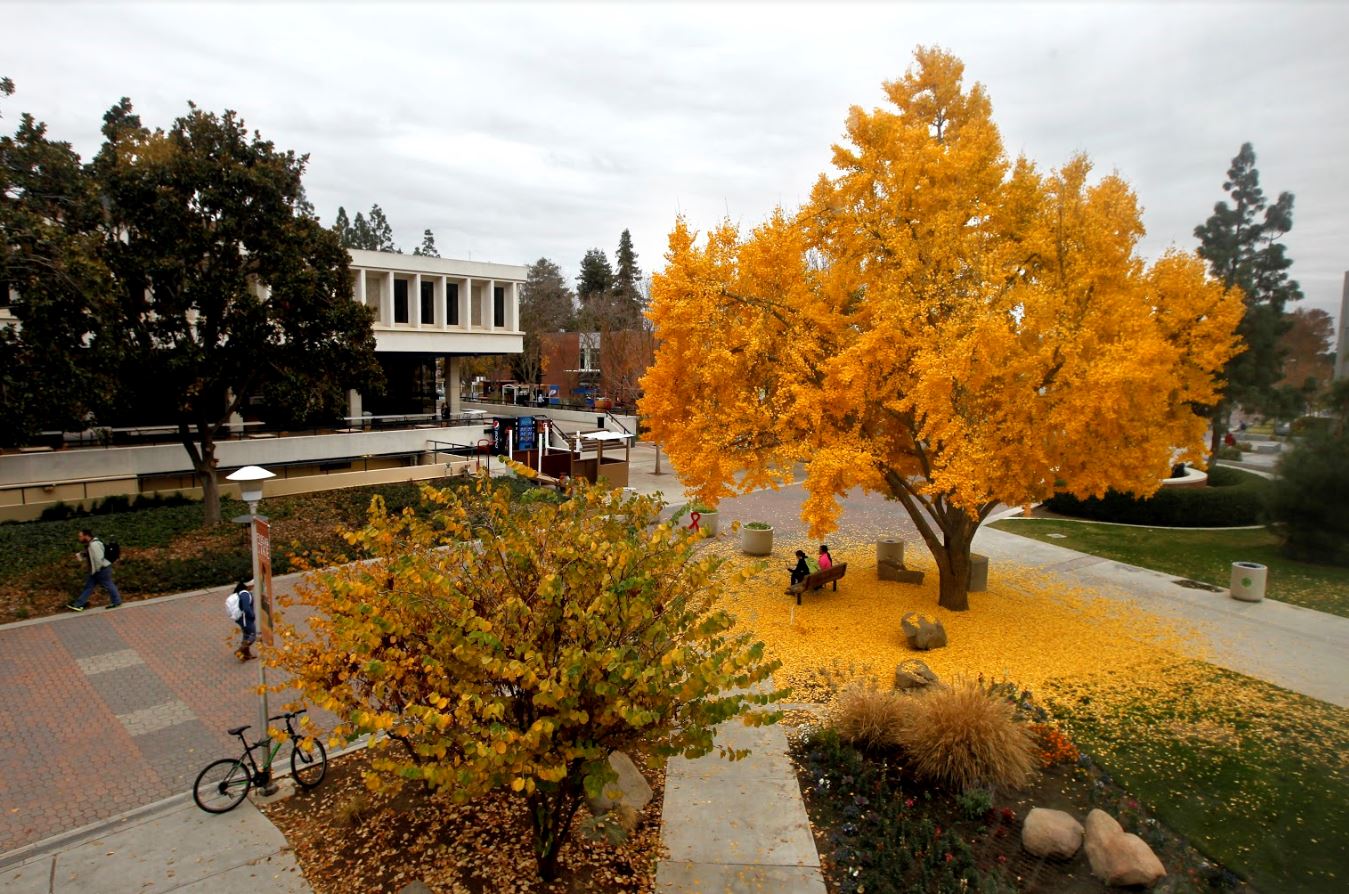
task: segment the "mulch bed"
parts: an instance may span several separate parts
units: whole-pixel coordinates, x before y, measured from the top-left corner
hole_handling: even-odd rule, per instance
[[[362,781],[370,759],[363,749],[334,760],[323,783],[313,791],[303,792],[262,808],[289,841],[310,884],[318,894],[376,891],[393,892],[418,879],[435,892],[494,894],[546,892],[550,894],[635,894],[653,891],[665,778],[663,770],[643,769],[654,795],[633,838],[619,847],[585,840],[577,831],[560,852],[560,877],[549,886],[538,879],[524,799],[501,791],[462,805],[409,783],[397,794],[371,794]],[[590,814],[582,807],[573,826],[579,827]]]
[[[953,793],[919,782],[908,772],[899,753],[864,755],[876,767],[880,767],[915,820],[932,820],[937,830],[953,830],[969,847],[979,870],[1000,874],[1016,891],[1031,894],[1097,894],[1108,889],[1092,875],[1084,850],[1068,861],[1035,858],[1021,847],[1021,824],[1033,806],[1064,810],[1082,821],[1094,807],[1105,810],[1151,846],[1170,874],[1150,890],[1154,892],[1193,892],[1222,891],[1252,894],[1256,889],[1194,849],[1185,839],[1168,829],[1086,757],[1075,764],[1058,764],[1042,770],[1030,786],[1020,791],[997,791],[992,809],[979,819],[968,819]],[[838,818],[856,815],[856,793],[812,779],[805,757],[804,738],[819,720],[804,711],[787,716],[793,761],[807,807],[830,894],[849,894],[860,890],[851,874],[847,848],[866,845],[858,822]]]

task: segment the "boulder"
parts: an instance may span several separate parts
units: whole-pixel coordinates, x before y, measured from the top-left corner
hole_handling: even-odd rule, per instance
[[[914,649],[924,651],[947,646],[947,636],[943,626],[939,620],[930,621],[924,617],[911,612],[902,617],[901,625],[909,646]]]
[[[610,754],[608,761],[611,768],[617,775],[617,779],[608,783],[598,797],[588,799],[588,805],[592,814],[598,817],[618,805],[624,805],[639,813],[652,799],[653,793],[648,783],[630,758],[622,751],[615,751]]]
[[[1083,826],[1071,815],[1063,811],[1035,807],[1028,813],[1023,823],[1022,838],[1023,847],[1033,856],[1060,859],[1069,859],[1077,853],[1082,844],[1084,836]]]
[[[1084,846],[1093,875],[1108,885],[1115,886],[1153,885],[1166,875],[1166,870],[1149,846],[1137,835],[1126,833],[1115,819],[1100,809],[1093,809],[1085,821]]]
[[[903,690],[922,689],[937,683],[939,678],[923,661],[915,659],[906,659],[897,666],[894,679],[894,689]]]
[[[921,585],[924,579],[924,572],[908,569],[904,565],[885,560],[879,560],[877,567],[878,579],[882,580]]]
[[[424,882],[420,880],[415,880],[398,889],[397,894],[432,894],[430,887]]]

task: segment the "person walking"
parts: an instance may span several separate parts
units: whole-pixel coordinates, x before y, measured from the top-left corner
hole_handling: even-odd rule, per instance
[[[251,589],[255,581],[251,580],[238,582],[232,594],[227,600],[227,606],[231,617],[239,627],[242,635],[239,647],[234,655],[242,662],[250,660],[256,657],[252,652],[252,646],[257,638],[256,616],[253,597]]]
[[[88,570],[83,589],[76,601],[67,604],[66,608],[75,612],[83,612],[95,587],[100,585],[109,593],[110,603],[106,608],[113,609],[121,606],[122,598],[112,578],[111,563],[107,558],[104,544],[88,529],[82,529],[77,536],[83,548],[75,554],[76,559],[82,562]]]

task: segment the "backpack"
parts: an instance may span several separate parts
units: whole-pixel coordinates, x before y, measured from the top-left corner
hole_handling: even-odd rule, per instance
[[[104,542],[104,559],[110,563],[114,563],[119,560],[121,552],[120,546],[115,539],[110,538]]]
[[[239,604],[240,600],[238,591],[228,594],[225,604],[229,616],[232,621],[237,622],[243,618],[243,612]]]

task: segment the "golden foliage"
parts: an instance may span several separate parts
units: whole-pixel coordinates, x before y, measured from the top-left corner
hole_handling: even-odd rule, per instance
[[[594,794],[613,777],[606,756],[639,741],[657,753],[696,756],[712,750],[714,725],[779,697],[760,686],[774,669],[747,633],[731,631],[735,619],[713,606],[719,582],[717,557],[693,554],[693,537],[670,523],[657,524],[658,502],[576,482],[564,501],[511,500],[509,491],[482,479],[469,488],[422,490],[434,511],[390,516],[376,497],[366,527],[345,535],[375,559],[312,573],[299,588],[300,599],[315,608],[307,634],[284,628],[275,662],[286,669],[303,698],[339,717],[335,739],[376,733],[368,785],[376,792],[413,780],[462,800],[505,787],[529,799],[545,877],[583,789]],[[745,715],[745,723],[773,722],[771,711]]]
[[[1008,161],[983,87],[963,85],[963,64],[942,50],[919,48],[914,69],[884,87],[894,109],[850,110],[846,145],[834,147],[835,176],[820,176],[807,205],[793,216],[779,209],[745,237],[728,222],[712,228],[701,241],[681,216],[670,235],[666,269],[653,278],[651,311],[659,345],[643,386],[642,412],[683,481],[707,502],[782,480],[795,463],[809,461],[803,517],[818,537],[836,528],[839,496],[857,486],[901,499],[948,578],[950,557],[965,555],[975,527],[994,506],[1042,500],[1060,486],[1084,497],[1113,488],[1146,495],[1156,490],[1179,450],[1201,461],[1204,424],[1193,407],[1216,402],[1219,371],[1236,349],[1242,299],[1209,279],[1196,256],[1174,250],[1149,267],[1135,253],[1143,231],[1137,197],[1118,175],[1090,180],[1091,165],[1083,155],[1046,174],[1025,158]]]
[[[920,694],[902,697],[913,703],[897,730],[899,741],[918,775],[961,791],[977,783],[1021,787],[1029,782],[1037,767],[1038,754],[1033,735],[1026,725],[1014,721],[1013,706],[1005,699],[993,696],[976,683],[965,679],[950,686],[929,687]]]

